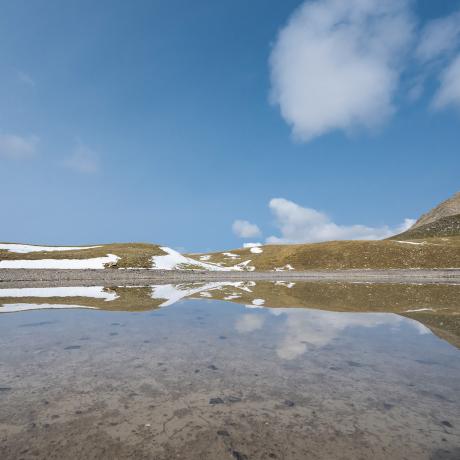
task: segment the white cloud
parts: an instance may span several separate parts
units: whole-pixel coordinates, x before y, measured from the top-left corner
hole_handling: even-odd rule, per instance
[[[455,54],[460,44],[460,10],[448,16],[431,21],[425,26],[421,34],[420,42],[416,50],[416,56],[423,64],[429,64],[428,70],[440,74],[438,75],[440,85],[434,96],[432,105],[436,110],[444,109],[450,106],[455,106],[460,107],[460,53]]]
[[[334,222],[324,213],[311,208],[305,208],[291,201],[281,198],[275,198],[270,201],[269,206],[276,219],[276,223],[280,230],[282,236],[270,236],[267,240],[268,243],[292,243],[315,242],[346,239],[353,240],[358,239],[365,240],[380,239],[388,237],[406,230],[415,223],[415,219],[407,219],[401,224],[395,228],[391,228],[388,226],[374,227],[370,227],[363,225],[339,225]]]
[[[440,79],[440,86],[434,97],[433,106],[436,109],[443,109],[452,106],[460,108],[460,53],[447,67],[441,74]]]
[[[451,15],[431,21],[425,26],[421,34],[420,41],[416,50],[416,57],[423,62],[427,62],[441,57],[454,51],[460,40],[460,11],[456,11]]]
[[[283,117],[292,127],[294,136],[300,140],[306,141],[330,131],[337,130],[349,131],[357,127],[373,127],[382,123],[394,112],[393,99],[401,72],[401,62],[411,41],[413,33],[412,20],[409,7],[411,1],[401,0],[323,0],[305,2],[294,13],[287,24],[280,32],[270,57],[272,101],[279,106]]]
[[[26,137],[10,134],[0,134],[0,158],[15,159],[28,159],[32,157],[36,154],[37,146],[39,141],[39,137],[33,136]]]
[[[90,174],[95,173],[99,170],[99,155],[93,150],[87,146],[82,144],[78,144],[71,155],[65,160],[65,166],[75,171],[82,173]]]
[[[232,225],[232,229],[235,235],[241,238],[251,238],[256,237],[261,235],[261,232],[258,226],[249,222],[245,220],[235,220]]]

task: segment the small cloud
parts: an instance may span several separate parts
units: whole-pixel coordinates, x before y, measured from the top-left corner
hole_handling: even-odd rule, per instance
[[[26,137],[10,134],[0,134],[0,158],[13,159],[28,159],[34,157],[36,153],[39,140],[38,136],[32,136]]]
[[[96,173],[99,169],[99,155],[93,150],[87,146],[80,143],[74,150],[72,154],[66,159],[64,163],[66,167],[80,173],[88,174],[92,174]]]
[[[18,71],[18,77],[21,82],[32,87],[35,87],[36,84],[34,79],[28,74],[22,71]]]
[[[460,53],[447,67],[441,74],[440,79],[440,86],[433,100],[433,107],[438,110],[444,109],[450,107],[455,107],[460,108]]]
[[[448,16],[436,19],[431,21],[423,28],[419,43],[416,49],[415,54],[418,59],[423,62],[428,62],[440,58],[453,52],[458,45],[460,38],[460,10]]]
[[[251,238],[256,237],[261,235],[261,231],[257,225],[249,222],[245,220],[235,220],[232,225],[232,229],[235,235],[241,238]]]
[[[340,130],[348,132],[356,128],[372,128],[381,124],[395,112],[393,100],[397,90],[405,58],[413,36],[413,21],[410,9],[411,1],[403,0],[319,0],[304,2],[293,14],[285,27],[281,29],[270,56],[271,86],[271,101],[280,107],[281,115],[292,128],[293,134],[298,140],[306,142],[331,131]]]
[[[335,223],[323,212],[310,208],[303,207],[291,201],[281,198],[275,198],[270,201],[269,206],[276,219],[276,224],[280,230],[281,236],[270,236],[267,240],[268,243],[295,243],[316,242],[336,240],[375,240],[387,238],[408,229],[415,223],[415,219],[405,219],[403,223],[393,228],[386,225],[378,227],[371,227],[359,224],[353,225],[340,225]]]
[[[433,72],[438,75],[439,82],[439,86],[433,98],[432,107],[437,110],[441,110],[450,107],[455,107],[460,108],[460,54],[457,52],[460,45],[460,9],[450,15],[430,21],[422,31],[420,41],[415,54],[419,61],[427,67],[427,72]]]

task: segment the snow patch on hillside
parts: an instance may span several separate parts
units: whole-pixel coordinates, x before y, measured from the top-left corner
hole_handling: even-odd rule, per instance
[[[152,269],[173,270],[182,270],[199,269],[211,271],[251,271],[255,270],[255,267],[249,266],[250,260],[245,261],[235,265],[226,267],[218,264],[205,262],[187,257],[168,247],[161,247],[160,249],[166,253],[166,255],[154,256],[152,258]]]
[[[291,266],[293,265],[287,264],[285,266],[281,267],[275,267],[273,271],[279,271],[294,270],[294,267]]]
[[[154,256],[152,258],[152,269],[171,270],[182,270],[198,268],[199,269],[214,271],[228,271],[232,268],[222,267],[211,263],[207,263],[184,256],[178,252],[168,247],[160,247],[160,249],[166,253],[166,255]]]
[[[0,268],[17,269],[104,269],[106,264],[116,264],[120,257],[109,253],[107,256],[87,259],[49,259],[27,260],[0,260]]]
[[[22,253],[43,252],[64,251],[68,251],[89,249],[98,248],[102,246],[73,247],[64,247],[42,246],[30,245],[18,244],[0,243],[0,250],[6,250],[10,252],[18,253]]]
[[[225,252],[221,254],[225,256],[226,256],[226,257],[234,259],[239,258],[241,257],[237,254],[236,254],[229,252]]]

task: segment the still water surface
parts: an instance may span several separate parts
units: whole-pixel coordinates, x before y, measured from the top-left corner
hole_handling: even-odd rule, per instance
[[[0,459],[270,459],[460,459],[460,352],[453,344],[432,333],[436,328],[397,313],[364,311],[363,300],[356,299],[357,311],[346,311],[344,302],[334,298],[341,311],[325,308],[299,308],[291,287],[281,284],[264,291],[248,283],[202,290],[202,285],[119,288],[48,288],[57,290],[0,290]],[[437,301],[423,292],[424,306],[414,300],[417,296],[412,290],[407,304],[397,299],[403,310],[435,311],[449,308],[452,315],[459,311],[452,292]],[[114,302],[121,302],[127,291],[132,297],[124,298],[122,311],[109,311]],[[148,310],[143,296],[147,294],[156,303]],[[272,308],[268,299],[273,297],[281,308]],[[324,285],[317,287],[324,293],[329,287]],[[303,285],[301,293],[313,287]]]

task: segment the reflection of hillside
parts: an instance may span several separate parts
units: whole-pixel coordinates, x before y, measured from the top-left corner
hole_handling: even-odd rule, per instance
[[[32,304],[36,305],[45,304],[74,305],[78,305],[82,307],[90,307],[102,310],[115,311],[146,311],[158,308],[161,303],[161,299],[155,299],[151,297],[151,286],[142,287],[109,287],[101,288],[105,292],[111,295],[109,299],[101,297],[83,296],[70,296],[62,297],[58,296],[48,297],[24,296],[26,297],[4,297],[2,294],[2,289],[0,289],[0,313],[2,309],[1,305],[16,304]],[[68,288],[71,290],[76,288]]]
[[[21,296],[21,290],[0,289],[0,305],[26,304],[43,305],[44,309],[51,305],[92,307],[100,310],[119,311],[145,311],[171,305],[183,299],[191,298],[229,301],[253,307],[289,308],[294,307],[302,307],[341,312],[389,312],[401,314],[423,323],[437,334],[456,346],[460,345],[460,285],[442,285],[428,284],[422,285],[307,282],[273,282],[235,281],[226,282],[169,284],[139,287],[71,288],[59,288],[63,293],[57,293],[49,288],[24,290],[25,296]]]

